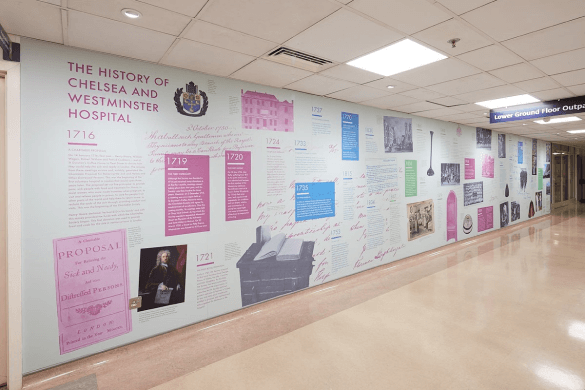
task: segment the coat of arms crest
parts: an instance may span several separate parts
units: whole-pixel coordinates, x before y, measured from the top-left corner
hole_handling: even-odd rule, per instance
[[[185,92],[183,92],[183,88],[177,88],[174,98],[176,108],[180,114],[193,117],[199,117],[205,115],[208,107],[208,99],[206,93],[198,88],[199,87],[192,82],[186,85]]]

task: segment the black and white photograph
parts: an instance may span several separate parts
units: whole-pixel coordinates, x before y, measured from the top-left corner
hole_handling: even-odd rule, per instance
[[[296,237],[288,237],[282,232],[272,236],[270,225],[261,225],[256,228],[256,242],[252,242],[236,264],[240,275],[240,288],[243,307],[257,303],[308,287],[314,264],[313,250],[316,241],[305,241],[306,236],[302,238]]]
[[[472,183],[464,183],[464,206],[467,206],[483,202],[483,182],[476,182]]]
[[[517,202],[513,201],[512,203],[511,201],[511,221],[513,222],[520,219],[520,215],[521,211],[520,208],[520,204]]]
[[[384,145],[386,153],[400,153],[413,152],[412,119],[407,118],[384,116]]]
[[[532,175],[537,175],[537,139],[532,139]]]
[[[452,163],[441,163],[441,185],[443,186],[456,185],[460,185],[460,164]]]
[[[489,129],[479,128],[480,127],[476,128],[476,147],[478,148],[491,150],[492,132],[493,131]]]
[[[415,203],[407,204],[407,213],[409,222],[408,231],[408,241],[411,241],[435,232],[434,223],[434,204],[432,199],[427,200]]]
[[[140,254],[139,289],[138,293],[142,298],[142,305],[137,311],[143,311],[175,304],[182,303],[185,301],[185,284],[187,252],[187,245],[146,248],[141,249]]]
[[[498,134],[498,157],[501,158],[506,158],[506,135],[504,134]]]
[[[536,211],[541,211],[542,209],[542,191],[539,191],[535,193],[535,207]]]
[[[505,202],[500,204],[500,227],[502,228],[508,226],[509,222],[509,207],[508,202]]]
[[[546,191],[546,195],[550,195],[551,193],[551,189],[550,182],[547,182],[545,186]]]
[[[552,144],[550,143],[546,143],[546,162],[549,163],[551,162],[551,154]]]
[[[526,168],[521,168],[520,175],[520,189],[525,192],[527,184],[528,176]]]
[[[551,178],[551,164],[549,163],[545,163],[544,166],[543,178]]]

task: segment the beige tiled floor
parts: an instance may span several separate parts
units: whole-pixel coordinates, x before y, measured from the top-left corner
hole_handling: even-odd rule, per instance
[[[500,246],[497,239],[480,255],[284,335],[154,388],[158,390],[201,389],[518,389],[585,389],[585,219],[576,217],[551,226],[543,222],[527,228],[528,234],[515,233],[506,245]],[[469,246],[465,250],[473,252],[476,248]]]
[[[585,206],[573,205],[544,218],[537,219],[395,263],[261,304],[135,344],[25,377],[25,389],[45,389],[95,373],[101,390],[266,389],[564,389],[585,390]]]

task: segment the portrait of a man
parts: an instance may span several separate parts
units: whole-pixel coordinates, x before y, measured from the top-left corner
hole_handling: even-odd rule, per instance
[[[185,281],[187,250],[187,245],[179,245],[179,246],[147,248],[141,250],[140,263],[139,294],[142,298],[142,307],[137,310],[139,311],[147,310],[155,308],[184,302],[185,292]]]

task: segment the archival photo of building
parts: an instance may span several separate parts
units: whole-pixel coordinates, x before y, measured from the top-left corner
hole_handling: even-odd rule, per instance
[[[281,101],[271,94],[253,91],[245,91],[241,90],[242,122],[242,128],[247,129],[252,129],[276,131],[289,132],[294,132],[294,116],[293,114],[294,102],[285,100]]]

